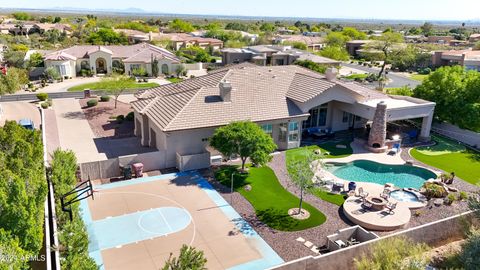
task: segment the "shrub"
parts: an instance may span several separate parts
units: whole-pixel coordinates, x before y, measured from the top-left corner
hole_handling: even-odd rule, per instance
[[[463,263],[464,269],[468,270],[473,269],[480,269],[480,256],[478,256],[480,253],[480,229],[472,229],[469,233],[469,235],[466,241],[462,246],[462,250],[460,254],[460,259]]]
[[[125,120],[129,121],[133,121],[134,119],[134,112],[130,112],[125,116]]]
[[[420,69],[419,68],[418,73],[422,75],[427,75],[431,73],[431,69],[429,68],[421,68],[423,69]]]
[[[442,198],[446,196],[447,194],[447,192],[443,186],[433,183],[426,183],[424,184],[425,194],[426,196],[432,198]]]
[[[106,95],[102,95],[100,98],[100,101],[103,102],[108,102],[110,100],[110,96]]]
[[[462,191],[458,194],[458,198],[456,199],[460,200],[464,200],[468,199],[468,194],[466,192]]]
[[[87,106],[90,107],[96,106],[98,104],[98,100],[96,99],[91,99],[87,101]]]
[[[52,99],[48,99],[47,102],[50,107],[54,104],[53,103]]]
[[[125,116],[123,115],[118,115],[116,118],[117,121],[121,123],[122,122],[125,120]]]
[[[47,109],[49,107],[49,103],[47,102],[42,102],[41,105],[42,109]]]
[[[452,194],[449,194],[445,200],[445,203],[448,205],[450,205],[458,198],[454,195],[456,194],[450,193]]]
[[[48,94],[46,93],[39,93],[35,96],[41,101],[46,101],[48,98]]]

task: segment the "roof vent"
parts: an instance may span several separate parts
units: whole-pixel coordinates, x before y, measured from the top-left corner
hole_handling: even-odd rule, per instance
[[[231,102],[232,87],[230,82],[226,81],[221,81],[219,84],[220,96],[223,102]]]
[[[335,81],[338,73],[338,70],[336,68],[332,67],[328,68],[327,67],[325,74],[326,79],[331,82]]]

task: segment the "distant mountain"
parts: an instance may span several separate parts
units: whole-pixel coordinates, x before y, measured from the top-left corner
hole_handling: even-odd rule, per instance
[[[82,12],[86,12],[90,11],[95,12],[100,12],[119,13],[137,13],[135,14],[141,13],[145,13],[146,11],[142,9],[133,7],[128,8],[124,9],[98,9],[86,8],[66,7],[52,7],[54,8],[49,8],[45,10],[67,11],[71,12],[73,11]]]

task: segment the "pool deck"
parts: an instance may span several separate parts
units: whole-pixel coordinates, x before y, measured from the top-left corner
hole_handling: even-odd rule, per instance
[[[363,207],[362,198],[353,196],[347,199],[343,205],[343,212],[352,222],[365,228],[370,230],[381,231],[390,231],[405,227],[409,223],[411,216],[411,211],[406,205],[399,203],[394,211],[390,213],[386,209],[377,211],[370,210]]]
[[[372,153],[365,149],[363,145],[357,142],[353,141],[350,145],[353,151],[352,155],[342,158],[328,158],[324,159],[324,162],[331,162],[348,163],[357,160],[368,160],[391,165],[401,165],[405,164],[405,160],[402,159],[400,152],[395,155],[389,155],[388,152],[384,153]],[[404,151],[401,148],[400,151]]]

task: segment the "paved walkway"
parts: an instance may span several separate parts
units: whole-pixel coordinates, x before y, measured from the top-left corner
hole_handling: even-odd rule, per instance
[[[48,160],[51,160],[53,152],[59,148],[61,147],[59,139],[57,122],[55,112],[53,109],[46,109],[45,111],[44,109],[45,121],[45,129],[47,145],[47,152],[49,153],[48,158]]]
[[[416,86],[421,84],[421,82],[419,81],[414,80],[401,75],[401,73],[398,73],[390,71],[386,77],[390,80],[386,87],[393,88],[408,86],[412,88],[415,88]],[[372,68],[359,65],[355,64],[346,63],[342,63],[342,67],[347,67],[371,73],[378,73],[380,68],[376,68],[372,67]],[[378,86],[378,82],[371,85],[377,87]]]
[[[350,144],[353,150],[353,154],[344,158],[324,159],[325,162],[330,162],[328,161],[343,163],[347,163],[356,160],[368,160],[386,164],[395,165],[402,165],[406,163],[401,157],[400,153],[393,155],[386,153],[373,153],[365,149],[363,145],[354,141]]]
[[[77,99],[55,99],[53,102],[53,107],[55,111],[57,126],[58,124],[58,130],[59,142],[62,149],[69,149],[75,152],[78,162],[80,163],[107,159],[106,155],[102,153],[98,153],[98,151],[94,141],[95,137],[83,112]]]

